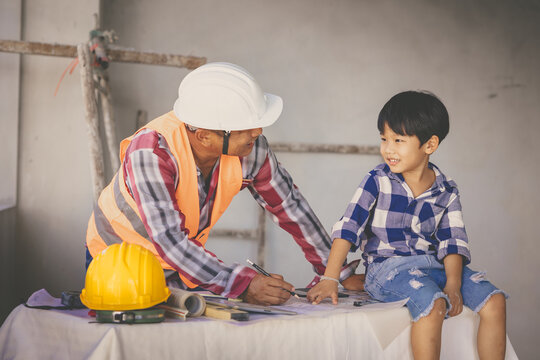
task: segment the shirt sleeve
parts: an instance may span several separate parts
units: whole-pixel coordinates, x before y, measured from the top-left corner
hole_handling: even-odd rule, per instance
[[[175,158],[171,153],[164,138],[156,132],[151,130],[147,130],[134,137],[127,150],[123,169],[128,187],[137,205],[142,220],[150,238],[162,258],[177,271],[192,282],[215,293],[234,298],[239,296],[248,286],[252,278],[256,275],[255,271],[247,267],[239,265],[228,266],[195,240],[190,239],[189,231],[185,226],[185,216],[179,209],[175,195],[178,179],[178,168]]]
[[[448,254],[461,254],[464,258],[464,265],[470,264],[470,254],[467,236],[462,215],[462,210],[458,194],[454,193],[446,209],[443,214],[436,231],[435,236],[439,242],[437,253],[438,260],[442,261]]]
[[[301,248],[306,258],[313,266],[316,273],[323,274],[325,270],[331,246],[331,242],[328,234],[306,200],[294,184],[290,175],[278,161],[269,146],[264,136],[260,136],[251,155],[243,160],[243,165],[248,171],[244,175],[253,180],[248,188],[257,202],[272,215],[273,221],[290,234]],[[342,281],[354,273],[358,264],[358,260],[344,265],[339,276]]]
[[[348,241],[352,243],[351,251],[356,251],[360,246],[361,235],[365,230],[370,214],[371,209],[376,203],[379,192],[378,182],[376,177],[373,173],[369,173],[361,182],[354,195],[347,207],[344,214],[338,222],[332,227],[332,239],[340,238]]]

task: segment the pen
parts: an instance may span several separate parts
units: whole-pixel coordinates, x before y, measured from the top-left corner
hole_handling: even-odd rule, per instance
[[[249,259],[246,259],[246,261],[260,273],[265,276],[270,277],[271,277],[271,275],[261,267],[253,262]],[[293,296],[299,299],[299,297],[294,291],[290,291],[286,289],[282,289],[290,293]]]

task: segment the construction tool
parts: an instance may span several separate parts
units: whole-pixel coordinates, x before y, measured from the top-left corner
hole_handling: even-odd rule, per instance
[[[217,299],[213,300],[206,299],[206,306],[215,306],[244,311],[247,312],[264,314],[269,315],[297,315],[297,312],[277,308],[275,307],[252,304],[241,302],[234,302],[226,300]]]
[[[133,324],[144,323],[155,323],[162,322],[165,318],[164,314],[166,310],[154,308],[138,310],[121,311],[99,310],[96,311],[96,322],[107,323]]]
[[[245,321],[249,320],[249,313],[245,311],[209,304],[207,302],[206,307],[204,314],[207,317],[216,319],[229,320]]]
[[[179,319],[183,321],[187,320],[186,319],[189,315],[189,310],[184,309],[177,307],[164,304],[160,304],[155,307],[165,310],[165,316],[169,318]]]

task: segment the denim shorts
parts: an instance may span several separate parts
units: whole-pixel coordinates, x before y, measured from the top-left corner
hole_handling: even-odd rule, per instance
[[[442,290],[446,283],[446,276],[443,264],[437,261],[435,255],[417,255],[415,256],[391,257],[379,263],[373,263],[368,266],[365,282],[365,290],[374,298],[380,301],[387,302],[397,301],[409,298],[406,304],[414,322],[430,313],[437,298],[445,298],[447,305],[447,314],[450,306],[448,297]],[[462,283],[461,290],[464,305],[478,313],[493,294],[502,293],[507,297],[505,293],[497,288],[488,281],[484,272],[476,272],[465,266],[462,273]]]

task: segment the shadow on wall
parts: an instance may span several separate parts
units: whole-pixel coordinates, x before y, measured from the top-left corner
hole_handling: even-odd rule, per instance
[[[15,239],[16,211],[16,207],[0,211],[0,294],[0,322],[2,324],[11,311],[19,302],[16,296],[15,281],[17,274],[14,264]]]

